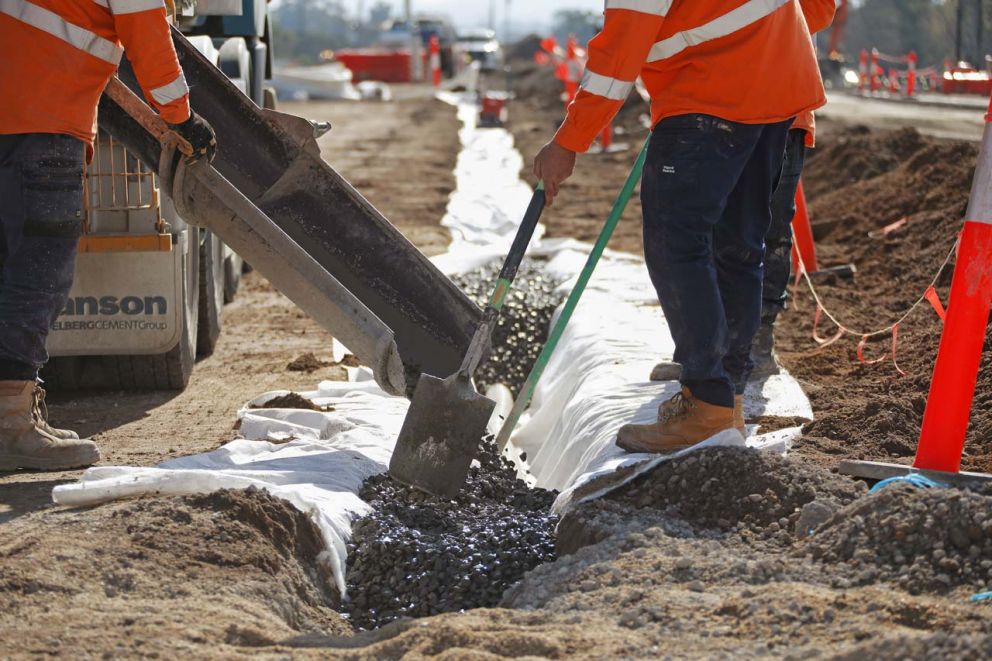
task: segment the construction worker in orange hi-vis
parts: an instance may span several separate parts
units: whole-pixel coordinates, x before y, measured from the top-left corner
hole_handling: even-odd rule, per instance
[[[579,92],[556,135],[535,158],[534,174],[544,182],[550,205],[573,170],[577,153],[585,151],[622,106],[639,75],[650,93],[653,129],[641,184],[645,260],[675,344],[674,360],[681,365],[681,391],[660,405],[656,423],[627,426],[621,427],[616,444],[631,452],[670,452],[690,446],[725,431],[744,433],[742,397],[751,366],[750,348],[760,322],[765,234],[771,222],[771,200],[780,175],[788,132],[795,118],[826,103],[810,32],[823,26],[809,25],[798,0],[607,0],[603,30],[588,45],[588,63]],[[833,1],[819,3],[816,21],[832,19]]]
[[[125,53],[150,104],[157,110],[174,131],[194,147],[194,157],[212,158],[216,145],[213,128],[190,111],[187,86],[172,43],[166,0],[0,0],[0,99],[0,301],[0,470],[29,469],[54,470],[91,465],[100,459],[95,443],[49,425],[37,372],[47,360],[46,341],[49,329],[64,306],[72,283],[77,245],[83,222],[84,167],[92,155],[98,100]]]

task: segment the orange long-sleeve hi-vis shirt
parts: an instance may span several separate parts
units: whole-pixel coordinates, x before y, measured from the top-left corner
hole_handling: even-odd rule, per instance
[[[573,151],[584,152],[612,120],[640,75],[650,95],[653,125],[666,117],[691,113],[703,113],[742,123],[772,123],[792,118],[823,105],[825,98],[809,28],[798,0],[606,0],[604,28],[588,45],[588,63],[579,91],[554,139],[558,144]]]
[[[0,134],[39,133],[56,133],[72,135],[92,145],[96,132],[96,113],[100,95],[117,68],[125,49],[147,100],[170,123],[181,123],[189,118],[188,88],[173,46],[164,0],[0,0],[0,60],[3,70],[0,82]]]

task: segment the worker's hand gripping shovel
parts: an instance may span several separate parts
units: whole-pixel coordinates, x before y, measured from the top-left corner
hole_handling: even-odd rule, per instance
[[[444,380],[425,374],[421,375],[392,456],[389,469],[392,478],[435,495],[453,497],[463,485],[495,407],[495,402],[477,393],[472,382],[472,377],[490,342],[491,333],[544,208],[545,197],[543,183],[538,185],[504,263],[485,311],[483,321],[477,329],[459,370]]]

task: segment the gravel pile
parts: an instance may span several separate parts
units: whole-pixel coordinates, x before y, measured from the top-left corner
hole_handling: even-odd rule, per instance
[[[486,443],[479,456],[481,466],[471,468],[466,486],[453,501],[434,497],[392,480],[387,473],[369,478],[358,495],[375,509],[375,513],[354,523],[348,548],[349,566],[346,578],[349,596],[348,615],[356,626],[367,629],[380,626],[402,617],[419,617],[471,608],[495,606],[509,587],[535,566],[554,559],[554,529],[558,518],[549,512],[556,493],[530,489],[517,477],[513,466],[500,457],[494,444]]]
[[[521,264],[492,336],[492,351],[488,360],[480,366],[475,375],[475,380],[480,391],[493,384],[503,383],[516,395],[520,390],[545,343],[554,311],[561,302],[561,297],[553,293],[556,286],[543,272],[543,261],[526,260]],[[501,267],[501,262],[493,262],[474,271],[453,277],[453,281],[480,306],[484,306],[488,300],[495,280]]]
[[[989,589],[992,584],[992,495],[953,489],[921,489],[907,485],[892,485],[854,503],[836,514],[811,536],[805,547],[805,554],[821,562],[846,564],[854,584],[869,584],[882,580],[893,581],[911,593],[940,592],[960,586],[967,586],[976,591]]]
[[[665,463],[607,496],[611,500],[636,507],[666,510],[688,522],[701,528],[734,529],[749,536],[791,543],[794,531],[805,507],[814,502],[832,504],[831,511],[852,501],[865,491],[864,485],[814,468],[793,463],[776,454],[741,448],[708,448]]]

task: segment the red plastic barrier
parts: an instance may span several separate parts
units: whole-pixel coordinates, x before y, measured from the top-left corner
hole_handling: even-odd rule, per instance
[[[411,56],[408,51],[393,51],[370,49],[335,50],[335,58],[352,72],[356,82],[371,80],[393,83],[401,83],[410,82],[412,78]]]
[[[793,272],[799,274],[799,257],[800,256],[807,272],[814,272],[818,270],[816,251],[802,181],[800,181],[795,197],[796,213],[792,221],[792,225],[794,240],[792,252],[792,260]]]
[[[983,140],[970,197],[968,213],[961,236],[944,326],[923,421],[914,467],[955,473],[959,470],[992,303],[992,168],[992,101],[990,101]]]

